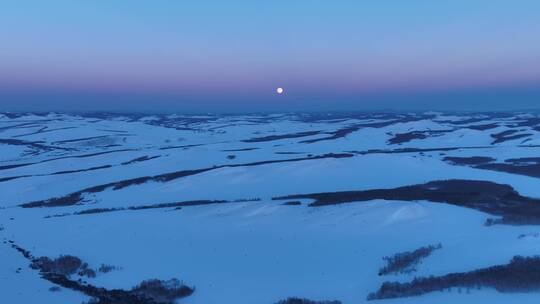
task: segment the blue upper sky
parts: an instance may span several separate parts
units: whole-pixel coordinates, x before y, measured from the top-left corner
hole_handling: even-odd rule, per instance
[[[540,108],[540,0],[469,0],[347,1],[289,0],[258,1],[160,0],[153,1],[119,0],[74,1],[70,0],[1,0],[0,5],[0,110],[34,110],[192,111],[352,110],[392,109],[397,110],[435,109],[440,110],[479,110]],[[285,95],[276,95],[275,87],[285,87]]]

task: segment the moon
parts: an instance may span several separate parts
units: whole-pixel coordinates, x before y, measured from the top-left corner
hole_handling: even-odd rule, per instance
[[[280,94],[284,93],[284,89],[282,87],[278,87],[276,90],[277,93]]]

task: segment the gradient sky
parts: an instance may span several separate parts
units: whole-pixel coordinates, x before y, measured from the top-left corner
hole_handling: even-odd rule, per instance
[[[482,110],[540,108],[540,1],[536,0],[426,0],[320,1],[316,0],[230,1],[189,0],[177,1],[98,0],[92,1],[60,0],[0,0],[0,110],[79,111],[109,110],[114,111],[193,111],[199,112],[297,110],[374,110],[381,109],[404,110],[428,109],[443,110]],[[277,86],[285,87],[285,95],[274,94]]]

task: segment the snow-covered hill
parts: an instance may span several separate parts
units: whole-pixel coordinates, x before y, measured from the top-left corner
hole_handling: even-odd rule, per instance
[[[430,281],[419,287],[403,284],[391,299],[369,301],[388,303],[536,303],[540,292],[540,275],[519,276],[510,262],[514,256],[534,257],[540,253],[540,135],[540,116],[526,113],[451,114],[447,113],[358,113],[243,115],[125,115],[102,113],[81,115],[69,114],[22,114],[4,113],[0,115],[0,249],[0,298],[10,303],[78,303],[91,300],[106,302],[90,287],[103,287],[103,293],[122,288],[124,296],[139,296],[141,289],[131,289],[146,280],[178,278],[187,286],[195,288],[193,293],[178,298],[178,303],[234,303],[241,304],[274,303],[292,296],[317,300],[338,300],[344,303],[363,303],[387,281],[406,283],[417,277],[440,277],[438,284]],[[57,272],[36,266],[37,257],[53,258],[70,254],[94,268],[96,276]],[[442,246],[397,272],[379,277],[379,270],[388,263],[382,258],[436,244]],[[472,271],[484,269],[494,276],[488,280]],[[465,273],[448,286],[447,274]],[[509,279],[500,283],[497,264]],[[115,266],[111,271],[97,271],[101,264]],[[414,287],[427,292],[407,294]],[[540,267],[533,259],[526,267]]]

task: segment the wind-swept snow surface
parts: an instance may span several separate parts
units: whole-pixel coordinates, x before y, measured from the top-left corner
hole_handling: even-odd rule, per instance
[[[235,303],[239,304],[276,303],[334,303],[361,303],[374,301],[386,303],[536,303],[540,292],[540,276],[533,271],[540,266],[540,206],[540,117],[532,114],[508,113],[457,114],[441,113],[377,113],[237,115],[230,116],[82,114],[5,114],[0,115],[0,287],[0,301],[11,303],[78,303],[85,301],[124,303]],[[404,261],[405,271],[380,272],[389,260]],[[38,267],[40,261],[53,261],[63,256],[73,257],[68,264],[49,262],[56,267]]]

